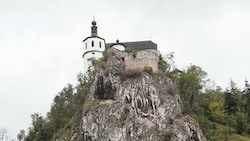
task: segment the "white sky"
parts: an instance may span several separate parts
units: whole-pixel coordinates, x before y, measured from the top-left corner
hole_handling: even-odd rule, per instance
[[[158,44],[158,48],[163,54],[175,52],[175,60],[178,68],[183,69],[191,63],[199,66],[208,73],[210,79],[215,80],[216,84],[224,88],[228,86],[231,77],[237,83],[239,87],[243,88],[245,78],[250,79],[250,66],[248,59],[250,48],[250,0],[244,0],[129,0],[124,1],[114,0],[21,0],[0,0],[0,112],[0,127],[5,127],[9,132],[9,136],[15,137],[21,128],[26,130],[30,126],[31,120],[30,115],[36,111],[45,115],[49,109],[55,95],[68,83],[76,84],[76,74],[83,70],[82,51],[83,44],[82,40],[90,35],[90,30],[92,18],[94,15],[97,22],[98,30],[98,34],[108,42],[114,42],[117,38],[121,42],[126,41],[151,40]]]

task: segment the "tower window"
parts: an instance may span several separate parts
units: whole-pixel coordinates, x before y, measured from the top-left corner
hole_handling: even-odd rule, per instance
[[[91,42],[92,47],[94,47],[94,41]]]
[[[101,40],[99,43],[99,47],[101,48]]]

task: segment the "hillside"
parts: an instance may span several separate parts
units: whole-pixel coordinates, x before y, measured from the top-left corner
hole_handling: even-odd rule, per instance
[[[84,105],[82,115],[80,119],[80,124],[70,130],[66,129],[61,131],[60,135],[54,137],[53,141],[58,141],[67,140],[71,141],[92,140],[172,140],[206,140],[203,135],[196,121],[188,115],[182,113],[182,103],[174,85],[170,78],[157,74],[153,74],[151,69],[141,71],[137,70],[126,72],[124,70],[124,62],[122,58],[119,58],[115,50],[109,50],[107,54],[103,60],[97,64],[96,71],[94,75],[94,80]]]
[[[31,114],[32,124],[27,135],[25,136],[24,141],[75,141],[98,140],[185,140],[212,140],[216,141],[227,140],[236,141],[240,140],[245,141],[250,140],[248,133],[249,133],[248,115],[249,111],[249,93],[243,94],[236,87],[232,80],[231,83],[231,89],[227,91],[208,89],[204,92],[200,90],[206,86],[202,83],[206,81],[206,73],[200,67],[192,65],[183,71],[177,70],[169,71],[171,59],[171,55],[166,62],[161,56],[154,55],[154,53],[145,51],[128,51],[122,52],[115,49],[109,49],[103,53],[104,57],[98,60],[93,62],[94,66],[90,72],[89,70],[87,76],[79,74],[77,78],[79,82],[75,87],[69,84],[60,92],[54,98],[51,108],[46,117],[44,117],[37,113]],[[245,86],[249,86],[247,82]]]

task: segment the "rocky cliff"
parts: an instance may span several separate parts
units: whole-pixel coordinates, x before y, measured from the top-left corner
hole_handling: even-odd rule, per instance
[[[153,74],[149,67],[142,71],[136,71],[124,72],[124,58],[120,57],[119,53],[115,50],[110,49],[102,62],[98,62],[98,66],[95,71],[94,81],[89,94],[83,108],[82,117],[79,125],[73,131],[65,131],[58,140],[73,141],[133,141],[157,141],[161,140],[182,141],[206,141],[196,121],[188,115],[183,114],[182,109],[182,104],[180,98],[174,85],[170,78],[160,74]]]

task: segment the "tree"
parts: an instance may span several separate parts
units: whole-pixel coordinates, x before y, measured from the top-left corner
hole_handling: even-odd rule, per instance
[[[242,94],[236,86],[235,82],[232,79],[230,82],[230,87],[225,94],[225,107],[228,113],[231,114],[236,114],[234,113],[242,111],[246,108],[244,106],[245,100],[243,100]]]
[[[227,115],[227,114],[224,109],[224,102],[220,101],[218,102],[214,102],[209,105],[209,109],[213,120],[216,121],[222,121]]]
[[[50,112],[49,111],[48,116],[50,123],[54,126],[54,130],[55,132],[59,130],[65,126],[69,121],[75,112],[74,104],[73,100],[74,94],[74,89],[72,85],[70,84],[69,84],[65,87],[64,87],[62,91],[58,93],[60,94],[56,96],[55,97],[52,104]]]
[[[247,122],[247,120],[245,114],[241,112],[237,112],[236,115],[235,119],[236,117],[236,127],[237,133],[242,134],[242,133],[247,131],[247,125],[248,127]]]
[[[161,70],[165,73],[169,73],[169,72],[174,70],[176,68],[174,60],[174,52],[170,52],[172,53],[167,54],[164,58],[161,53],[159,56],[159,63],[158,61],[159,69]]]
[[[200,66],[190,65],[187,70],[182,72],[179,77],[177,81],[178,83],[180,94],[184,104],[188,109],[189,107],[192,112],[193,110],[193,106],[195,101],[195,97],[199,94],[201,89],[202,89],[205,82],[205,79],[207,75],[208,74],[199,67]]]
[[[23,130],[20,130],[20,133],[18,133],[17,138],[19,141],[22,141],[25,137],[25,130],[21,129]]]
[[[249,124],[250,122],[250,85],[249,85],[247,80],[245,80],[245,87],[243,91],[245,95],[244,96],[246,100],[246,106],[247,120]]]
[[[51,131],[50,130],[46,130],[46,125],[47,127],[48,123],[47,119],[46,119],[38,113],[35,113],[31,115],[32,121],[32,127],[29,128],[29,132],[27,136],[25,137],[24,141],[47,141],[51,139],[52,137]]]

